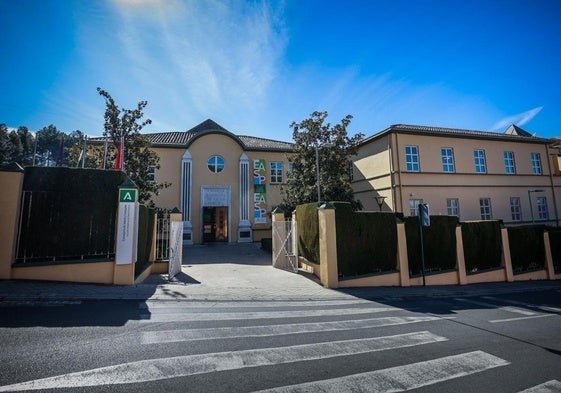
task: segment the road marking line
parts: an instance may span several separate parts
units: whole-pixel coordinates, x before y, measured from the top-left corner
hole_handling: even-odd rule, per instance
[[[138,361],[24,382],[0,387],[0,392],[64,388],[73,388],[89,386],[126,384],[160,380],[219,371],[240,369],[250,367],[268,366],[286,363],[315,360],[402,348],[438,342],[447,341],[447,338],[435,335],[426,331],[405,334],[364,339],[338,341],[291,346],[183,356]]]
[[[557,380],[552,380],[542,384],[529,388],[519,392],[520,393],[557,393],[561,392],[561,383]]]
[[[199,302],[169,301],[155,301],[139,302],[138,307],[142,309],[181,308],[242,308],[297,307],[310,307],[333,306],[361,305],[364,304],[373,304],[372,301],[360,299],[356,300],[317,301],[268,301],[264,302],[260,301],[246,302],[213,302],[215,301]]]
[[[556,314],[541,314],[537,315],[531,316],[512,318],[495,320],[491,320],[488,322],[492,323],[496,323],[507,322],[523,320],[529,319],[542,318],[556,316]]]
[[[141,332],[141,344],[153,344],[190,341],[229,338],[275,336],[293,334],[299,334],[373,328],[379,327],[400,325],[441,320],[443,318],[428,316],[413,316],[409,317],[388,317],[360,320],[338,321],[314,323],[307,323],[284,325],[273,325],[242,327],[235,327],[174,330]]]
[[[534,312],[523,310],[508,306],[506,307],[495,304],[483,302],[467,299],[460,298],[456,298],[455,300],[468,303],[490,308],[497,309],[509,312],[516,313],[524,315],[536,315]]]
[[[261,312],[204,313],[160,313],[144,314],[140,315],[140,322],[164,322],[187,321],[231,320],[268,319],[305,317],[340,316],[357,315],[384,312],[401,310],[402,309],[391,307],[381,307],[377,308],[362,308],[315,310],[301,310],[283,311]]]
[[[554,312],[561,313],[561,308],[546,306],[534,305],[529,303],[512,300],[497,298],[489,296],[484,298],[496,301],[501,301],[507,303],[524,306],[525,307],[531,308],[535,308],[539,309],[543,311]]]
[[[481,351],[475,351],[467,353],[445,357],[427,361],[358,374],[289,386],[285,386],[261,391],[258,393],[294,393],[299,392],[316,393],[360,392],[378,393],[389,392],[400,392],[418,388],[477,373],[494,368],[509,365],[508,361]]]

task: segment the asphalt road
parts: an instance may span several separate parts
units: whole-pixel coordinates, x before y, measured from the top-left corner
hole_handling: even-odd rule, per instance
[[[251,392],[263,390],[273,392],[378,392],[415,390],[419,392],[519,392],[561,392],[561,290],[466,297],[397,299],[372,301],[358,298],[354,300],[235,302],[160,301],[0,302],[0,391],[97,392]]]

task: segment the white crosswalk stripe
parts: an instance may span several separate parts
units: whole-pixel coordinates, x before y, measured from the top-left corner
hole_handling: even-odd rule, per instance
[[[548,312],[552,312],[561,313],[561,308],[546,306],[538,305],[534,305],[529,303],[518,301],[507,299],[498,298],[490,296],[486,296],[485,299],[502,302],[516,305],[523,306],[528,308],[532,308],[537,309]]]
[[[438,321],[443,319],[438,317],[428,316],[408,316],[404,317],[387,317],[368,319],[328,322],[275,325],[240,327],[189,329],[141,332],[141,342],[144,344],[152,344],[224,338],[255,337],[258,336],[275,336],[291,334],[322,332],[330,332],[342,330],[363,329],[387,326],[392,326],[424,322]]]
[[[275,311],[267,312],[242,312],[220,313],[206,313],[166,312],[157,312],[150,314],[141,314],[141,321],[148,322],[168,322],[193,321],[239,320],[262,319],[279,319],[305,317],[316,317],[360,315],[384,312],[395,311],[400,310],[393,307],[370,307],[368,308],[354,308],[338,309],[316,310],[317,309],[307,310]]]
[[[264,302],[256,301],[237,301],[221,302],[207,301],[203,302],[191,301],[186,303],[181,301],[157,301],[139,302],[139,308],[144,309],[153,310],[170,308],[175,309],[185,309],[202,308],[206,309],[213,308],[274,308],[285,307],[289,308],[296,307],[300,308],[311,307],[322,307],[345,306],[372,304],[370,300],[355,299],[350,300],[321,300],[315,301],[311,300],[305,301],[268,301]]]
[[[261,391],[258,393],[327,393],[350,392],[380,393],[391,392],[401,392],[481,372],[489,369],[507,365],[511,363],[482,351],[473,352],[456,355],[385,369],[338,378],[327,379],[320,381],[276,388]]]
[[[519,392],[520,393],[560,393],[561,391],[561,382],[557,380],[552,380],[542,384],[529,388]]]
[[[446,338],[425,331],[397,335],[354,340],[334,341],[330,342],[283,347],[268,348],[228,352],[193,355],[137,361],[133,362],[63,375],[0,387],[0,392],[64,388],[73,388],[89,386],[108,385],[153,381],[219,371],[239,369],[248,367],[269,366],[279,364],[322,359],[395,349],[445,341]]]

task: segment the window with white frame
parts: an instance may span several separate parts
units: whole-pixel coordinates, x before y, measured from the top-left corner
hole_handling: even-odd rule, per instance
[[[514,174],[516,173],[515,169],[514,152],[509,151],[505,151],[504,153],[504,157],[505,173],[508,174]]]
[[[447,214],[451,216],[455,216],[459,217],[459,200],[456,198],[451,198],[447,199]]]
[[[270,165],[270,183],[272,184],[276,184],[283,183],[283,166],[282,162],[271,162]]]
[[[474,158],[475,172],[478,173],[486,173],[485,150],[480,150],[476,149],[478,150],[474,150]]]
[[[406,158],[406,171],[411,172],[419,172],[419,162],[418,147],[416,146],[405,146]]]
[[[156,167],[153,165],[149,165],[148,168],[146,175],[146,181],[151,184],[155,183],[155,173]]]
[[[454,164],[454,160],[453,149],[451,148],[441,148],[441,152],[442,164],[443,172],[450,173],[454,173],[455,171]]]
[[[547,201],[546,197],[537,197],[536,202],[537,200],[538,220],[548,220],[549,216],[548,217],[548,212]]]
[[[492,215],[491,202],[490,198],[480,198],[480,209],[481,219],[484,220],[488,220],[492,219]]]
[[[539,153],[531,153],[531,160],[532,174],[537,175],[541,175],[542,173],[541,158]]]
[[[511,217],[512,221],[521,221],[522,219],[521,210],[521,206],[520,197],[511,197],[510,199],[510,203]]]
[[[410,216],[417,216],[418,214],[418,206],[423,203],[423,200],[421,199],[411,199],[409,200],[410,210]]]

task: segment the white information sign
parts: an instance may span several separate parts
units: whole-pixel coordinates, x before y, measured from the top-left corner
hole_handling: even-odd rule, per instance
[[[136,194],[137,194],[137,189],[119,189],[119,202],[117,224],[116,255],[116,264],[130,264],[136,262],[137,234],[138,206]]]

